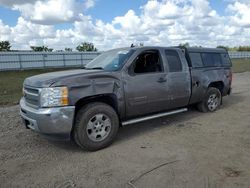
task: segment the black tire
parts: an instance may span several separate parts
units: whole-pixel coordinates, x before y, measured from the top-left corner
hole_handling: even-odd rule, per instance
[[[207,91],[203,100],[199,103],[197,105],[198,110],[202,112],[213,112],[217,110],[220,106],[221,105],[222,97],[221,93],[219,89],[213,87],[209,87]],[[216,100],[217,101],[213,102],[214,105],[211,105],[212,103],[210,102],[209,101],[210,97],[213,97],[211,96],[216,96]],[[212,108],[211,106],[212,106],[214,107]]]
[[[108,146],[112,143],[116,136],[119,128],[119,120],[116,111],[110,106],[104,103],[99,102],[95,102],[86,105],[81,108],[78,112],[76,116],[75,126],[73,132],[73,136],[76,143],[78,145],[82,148],[86,150],[93,151],[99,150]],[[100,116],[101,113],[105,119],[106,118],[105,120],[100,120],[103,122],[107,121],[110,126],[110,128],[106,130],[107,127],[102,128],[100,123],[100,125],[99,129],[105,130],[104,131],[106,135],[102,137],[100,132],[104,133],[103,132],[103,131],[97,130],[96,126],[95,125],[99,126],[99,121],[97,119],[96,117]],[[92,130],[89,127],[89,125],[94,125]],[[100,135],[94,136],[91,135],[99,134],[97,133],[99,132]],[[92,122],[97,122],[97,120],[98,124]],[[96,139],[95,141],[92,139]],[[104,139],[102,140],[99,139]]]

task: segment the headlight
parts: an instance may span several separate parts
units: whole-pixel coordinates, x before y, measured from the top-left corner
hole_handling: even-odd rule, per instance
[[[42,88],[40,92],[40,101],[41,107],[52,107],[61,106],[65,106],[69,104],[68,97],[68,88],[66,87],[56,87],[52,88]]]

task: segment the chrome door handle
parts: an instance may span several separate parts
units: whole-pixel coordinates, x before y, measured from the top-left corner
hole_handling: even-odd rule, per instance
[[[162,77],[160,77],[157,82],[162,83],[167,81],[167,79]]]

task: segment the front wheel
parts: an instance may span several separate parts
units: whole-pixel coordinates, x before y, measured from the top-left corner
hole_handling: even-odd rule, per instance
[[[209,87],[207,91],[203,100],[197,106],[198,110],[202,112],[212,112],[216,111],[219,107],[221,103],[221,99],[222,99],[221,93],[219,89],[213,87]]]
[[[119,120],[117,114],[114,109],[110,106],[104,103],[94,102],[96,103],[90,103],[85,106],[77,113],[76,118],[74,130],[73,135],[74,133],[74,139],[77,144],[84,149],[92,151],[98,150],[108,146],[112,143],[118,131],[119,127]]]

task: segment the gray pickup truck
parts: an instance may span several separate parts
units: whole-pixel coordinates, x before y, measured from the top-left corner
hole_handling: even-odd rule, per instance
[[[26,78],[23,85],[23,91],[24,95],[20,102],[20,112],[26,127],[48,137],[52,137],[58,139],[68,140],[72,139],[82,148],[93,151],[106,147],[111,144],[117,134],[119,126],[131,124],[143,121],[186,111],[189,105],[196,105],[199,110],[203,112],[215,112],[222,103],[222,97],[230,94],[232,81],[231,62],[227,52],[223,49],[195,48],[169,47],[136,47],[134,48],[126,48],[116,49],[104,52],[81,69],[49,73]]]

